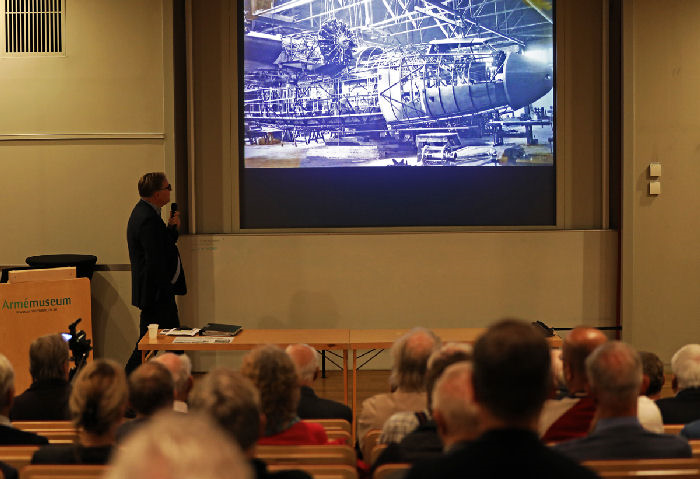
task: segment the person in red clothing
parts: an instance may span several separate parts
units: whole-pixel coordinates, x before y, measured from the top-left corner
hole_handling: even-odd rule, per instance
[[[322,425],[315,423],[300,420],[297,414],[297,408],[300,397],[300,389],[295,367],[289,356],[281,349],[275,346],[268,345],[253,350],[244,356],[241,373],[252,381],[260,393],[261,409],[267,420],[263,437],[259,440],[258,444],[269,445],[304,444],[304,445],[327,444],[328,438]]]

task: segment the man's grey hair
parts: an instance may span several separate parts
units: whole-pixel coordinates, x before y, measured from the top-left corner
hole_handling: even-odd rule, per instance
[[[433,411],[439,411],[450,433],[475,433],[478,426],[478,409],[473,400],[473,390],[471,384],[471,376],[472,368],[470,362],[462,361],[448,366],[436,382],[432,394],[432,403]]]
[[[174,383],[174,388],[176,393],[184,393],[189,384],[188,380],[191,376],[192,367],[192,363],[189,357],[185,354],[177,354],[168,352],[157,356],[153,360],[162,364],[171,372]],[[175,368],[170,367],[171,364],[176,364]]]
[[[260,435],[260,399],[259,394],[253,383],[239,372],[224,368],[219,368],[210,372],[198,381],[190,397],[190,410],[209,414],[245,451],[254,446]]]
[[[206,416],[192,413],[182,414],[169,411],[156,414],[152,419],[130,435],[112,458],[105,479],[130,479],[147,478],[170,479],[224,479],[233,478],[250,479],[254,477],[248,461],[242,453],[238,445]]]
[[[315,374],[320,368],[320,355],[316,349],[307,344],[303,344],[292,344],[288,345],[285,351],[291,358],[295,366],[297,373],[302,381],[313,381]],[[299,361],[299,356],[291,353],[296,348],[305,348],[309,353],[311,360],[303,362]]]
[[[641,359],[636,350],[629,345],[620,341],[609,341],[599,346],[590,354],[585,363],[589,384],[594,391],[599,402],[610,404],[623,404],[636,403],[639,394],[643,376]]]
[[[32,342],[29,349],[30,367],[30,371],[33,381],[37,381],[49,379],[66,379],[66,364],[70,356],[68,345],[60,334],[53,334],[39,337]]]
[[[700,344],[689,344],[680,348],[673,356],[671,362],[672,371],[676,378],[679,389],[683,389],[700,387]]]
[[[431,354],[441,346],[440,339],[430,330],[423,328],[414,328],[396,340],[392,346],[391,350],[393,361],[390,382],[391,386],[407,392],[419,392],[425,390],[425,378],[428,360]]]
[[[12,365],[5,355],[0,354],[0,409],[7,407],[10,399],[8,396],[9,391],[14,388],[14,371]]]

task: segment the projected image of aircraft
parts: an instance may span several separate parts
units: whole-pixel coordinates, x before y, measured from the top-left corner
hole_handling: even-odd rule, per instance
[[[551,3],[541,0],[477,1],[389,0],[325,1],[292,0],[251,11],[257,5],[246,5],[244,44],[244,118],[247,167],[307,166],[424,165],[531,164],[534,156],[539,164],[552,164],[553,69]],[[293,143],[301,152],[280,156],[280,152],[264,147]]]

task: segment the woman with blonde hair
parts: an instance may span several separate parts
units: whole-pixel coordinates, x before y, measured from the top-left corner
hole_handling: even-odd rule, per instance
[[[74,382],[69,402],[71,418],[80,433],[76,444],[51,444],[36,451],[32,459],[32,464],[107,464],[115,442],[115,432],[121,422],[127,405],[128,393],[126,378],[123,368],[114,361],[102,359],[98,359],[86,365],[80,372]]]

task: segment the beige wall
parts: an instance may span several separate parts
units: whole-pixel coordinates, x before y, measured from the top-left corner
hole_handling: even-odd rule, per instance
[[[697,26],[700,15],[700,3],[694,0],[658,2],[650,0],[624,1],[624,129],[622,291],[624,338],[641,348],[657,351],[666,363],[678,347],[689,342],[700,342],[700,186],[700,121],[697,116],[700,103],[700,56],[697,52],[700,36]],[[660,162],[662,166],[662,194],[658,197],[647,196],[647,167],[650,162]]]
[[[100,263],[117,266],[129,263],[124,231],[130,211],[137,200],[136,181],[144,172],[158,170],[173,171],[172,5],[170,1],[112,0],[66,0],[65,55],[58,57],[0,57],[0,162],[2,169],[0,201],[3,205],[0,265],[22,265],[27,255],[65,253],[96,254]],[[98,355],[105,354],[123,359],[137,333],[137,310],[130,306],[129,272],[106,272],[97,274],[93,282],[93,325]]]

